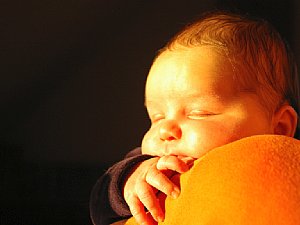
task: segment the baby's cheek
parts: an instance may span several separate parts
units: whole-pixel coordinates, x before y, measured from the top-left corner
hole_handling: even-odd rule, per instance
[[[150,129],[144,136],[142,142],[142,154],[157,155],[159,155],[159,150],[157,141],[156,136],[154,131]]]
[[[236,129],[230,129],[230,128],[220,124],[206,124],[206,126],[201,128],[202,129],[195,130],[188,135],[186,143],[190,146],[191,151],[195,151],[193,153],[193,157],[198,158],[202,156],[206,153],[214,148],[227,144],[236,140],[240,139],[239,135],[236,131]]]

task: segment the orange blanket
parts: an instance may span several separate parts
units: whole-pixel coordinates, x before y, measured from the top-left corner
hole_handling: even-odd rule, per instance
[[[184,174],[180,178],[181,194],[178,199],[167,198],[165,202],[166,212],[165,221],[159,224],[174,225],[259,225],[300,225],[300,141],[288,137],[271,135],[261,135],[243,139],[212,150],[203,157],[197,160],[191,170]],[[129,225],[136,225],[135,219],[131,218],[124,224]]]

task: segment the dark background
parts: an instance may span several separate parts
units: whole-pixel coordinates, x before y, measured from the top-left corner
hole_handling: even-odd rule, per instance
[[[276,1],[272,0],[258,1],[200,0],[196,1],[132,0],[37,0],[19,1],[12,0],[0,2],[0,158],[0,224],[34,225],[55,224],[91,224],[88,211],[88,203],[90,191],[96,180],[108,166],[122,158],[126,152],[140,144],[143,135],[149,124],[143,104],[144,83],[152,60],[157,50],[185,24],[194,19],[204,11],[216,9],[232,9],[263,17],[272,22],[288,41],[295,52],[296,57],[300,58],[300,34],[298,26],[300,19],[300,4],[295,0]]]

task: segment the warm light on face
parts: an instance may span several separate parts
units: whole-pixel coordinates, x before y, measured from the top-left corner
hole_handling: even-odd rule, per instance
[[[259,134],[272,133],[271,124],[271,120],[268,116],[266,109],[262,108],[258,97],[254,94],[238,92],[232,74],[233,73],[231,65],[227,59],[223,57],[212,48],[203,46],[163,52],[157,59],[150,70],[147,80],[146,87],[146,95],[145,102],[152,124],[150,128],[143,138],[142,147],[143,154],[160,155],[170,154],[188,156],[199,158],[211,149],[244,137]]]

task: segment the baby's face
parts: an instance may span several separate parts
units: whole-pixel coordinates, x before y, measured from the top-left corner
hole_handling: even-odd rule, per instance
[[[152,125],[145,135],[142,142],[142,150],[143,154],[157,155],[171,155],[190,156],[196,158],[200,157],[213,148],[217,147],[248,136],[259,134],[272,134],[272,119],[259,101],[259,97],[254,94],[243,92],[238,92],[234,81],[232,77],[233,72],[232,67],[228,59],[222,56],[211,47],[204,46],[163,52],[152,66],[147,79],[145,102]]]

